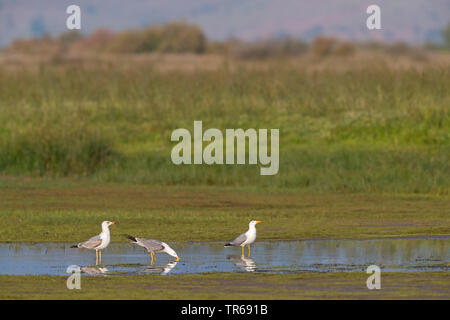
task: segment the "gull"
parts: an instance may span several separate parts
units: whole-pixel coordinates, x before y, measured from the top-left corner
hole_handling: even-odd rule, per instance
[[[246,232],[240,235],[234,240],[230,242],[225,244],[224,247],[233,246],[241,246],[242,248],[242,256],[244,256],[244,249],[245,245],[248,245],[248,256],[250,256],[251,249],[250,246],[256,239],[256,224],[261,223],[261,221],[253,220],[249,223],[249,230]]]
[[[105,249],[109,245],[110,241],[110,233],[109,226],[115,224],[115,222],[103,221],[101,225],[102,227],[102,232],[98,235],[93,237],[86,241],[77,244],[70,247],[73,248],[79,248],[96,249],[96,265],[101,264],[101,250]]]
[[[180,260],[177,254],[170,246],[163,242],[158,240],[142,238],[137,238],[130,235],[126,235],[127,238],[131,240],[138,245],[143,247],[147,249],[151,256],[151,260],[150,264],[153,264],[156,259],[154,252],[164,252],[171,256],[175,257],[177,262]]]

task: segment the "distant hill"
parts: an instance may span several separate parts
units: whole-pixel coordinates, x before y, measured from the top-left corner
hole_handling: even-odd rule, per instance
[[[450,22],[450,0],[277,0],[115,0],[41,0],[37,1],[25,0],[0,0],[0,46],[5,46],[17,37],[37,37],[46,33],[55,34],[65,31],[66,9],[69,4],[78,4],[82,10],[82,33],[90,33],[98,27],[106,27],[113,30],[119,30],[163,23],[172,20],[184,20],[195,23],[203,28],[208,37],[219,40],[232,37],[251,40],[277,36],[294,36],[309,40],[318,35],[325,34],[356,40],[365,40],[374,39],[388,41],[402,41],[412,43],[441,42],[440,30]],[[369,4],[379,4],[382,10],[382,30],[372,31],[367,30],[365,23],[367,15],[365,11]]]

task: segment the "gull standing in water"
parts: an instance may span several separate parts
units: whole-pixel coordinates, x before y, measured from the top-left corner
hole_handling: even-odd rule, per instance
[[[127,238],[131,240],[138,245],[143,247],[147,249],[151,256],[151,260],[150,264],[153,264],[156,259],[154,252],[164,252],[171,256],[175,257],[177,262],[180,260],[177,254],[170,246],[163,242],[158,240],[142,238],[138,238],[128,235],[126,235]]]
[[[83,248],[92,249],[96,250],[96,265],[101,264],[101,250],[105,249],[109,245],[110,241],[110,233],[109,226],[115,224],[115,222],[103,221],[101,225],[102,225],[102,232],[98,235],[89,239],[89,240],[79,243],[75,245],[71,246],[71,248]]]
[[[256,239],[256,224],[261,223],[261,221],[253,220],[249,223],[249,230],[246,232],[240,235],[234,240],[230,242],[225,244],[224,247],[233,246],[241,246],[242,248],[242,256],[244,256],[244,249],[245,245],[248,245],[248,256],[250,256],[251,250],[250,246]]]

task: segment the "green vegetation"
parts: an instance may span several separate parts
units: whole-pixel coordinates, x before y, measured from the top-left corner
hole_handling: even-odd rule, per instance
[[[97,58],[72,65],[70,61],[55,63],[42,63],[37,67],[14,67],[0,64],[0,173],[19,176],[64,177],[84,177],[103,182],[123,182],[165,185],[241,186],[266,190],[302,190],[310,192],[377,192],[449,194],[450,159],[449,106],[450,69],[429,61],[401,69],[390,66],[387,61],[367,58],[352,60],[331,57],[324,61],[304,60],[265,61],[259,64],[222,59],[211,70],[206,67],[192,72],[188,69],[161,70],[173,66],[172,62],[132,59],[127,62]],[[175,144],[170,141],[171,131],[181,127],[192,129],[194,120],[202,120],[204,128],[280,128],[280,169],[277,176],[261,177],[257,166],[202,165],[176,166],[170,161],[170,151]],[[200,65],[207,60],[206,56],[196,62]]]
[[[151,187],[131,185],[94,185],[88,180],[81,182],[54,180],[47,182],[40,180],[27,182],[22,179],[3,179],[0,186],[0,241],[65,241],[76,242],[98,233],[102,220],[111,220],[118,223],[112,227],[112,241],[127,241],[123,234],[133,234],[171,241],[212,240],[223,241],[235,237],[237,232],[245,230],[248,220],[257,219],[264,221],[258,227],[259,232],[258,239],[299,239],[322,238],[340,239],[347,238],[361,239],[406,236],[450,235],[449,198],[440,196],[343,194],[263,193],[243,189],[160,187]]]
[[[172,276],[158,276],[154,275],[136,276],[82,277],[80,290],[67,290],[66,285],[67,277],[57,276],[0,276],[0,299],[243,299],[397,299],[450,299],[449,293],[450,277],[444,272],[410,273],[382,273],[382,290],[368,290],[366,286],[367,273],[308,273],[276,275],[272,274],[241,274],[218,273],[194,275]]]
[[[450,23],[449,23],[446,28],[442,30],[442,35],[444,42],[444,46],[446,49],[450,49]]]

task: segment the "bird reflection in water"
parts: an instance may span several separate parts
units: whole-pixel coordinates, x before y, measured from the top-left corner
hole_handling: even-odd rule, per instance
[[[169,262],[167,265],[163,266],[151,266],[145,269],[144,272],[144,273],[157,274],[162,275],[166,275],[176,266],[178,262],[176,261],[172,261],[174,262]]]
[[[80,267],[81,272],[85,273],[89,275],[102,275],[107,273],[110,271],[105,267],[100,267],[87,266],[83,267]]]
[[[242,270],[250,272],[252,272],[256,270],[256,265],[253,259],[249,257],[242,256],[236,255],[229,255],[231,256],[227,256],[227,259],[231,260],[236,266]]]

